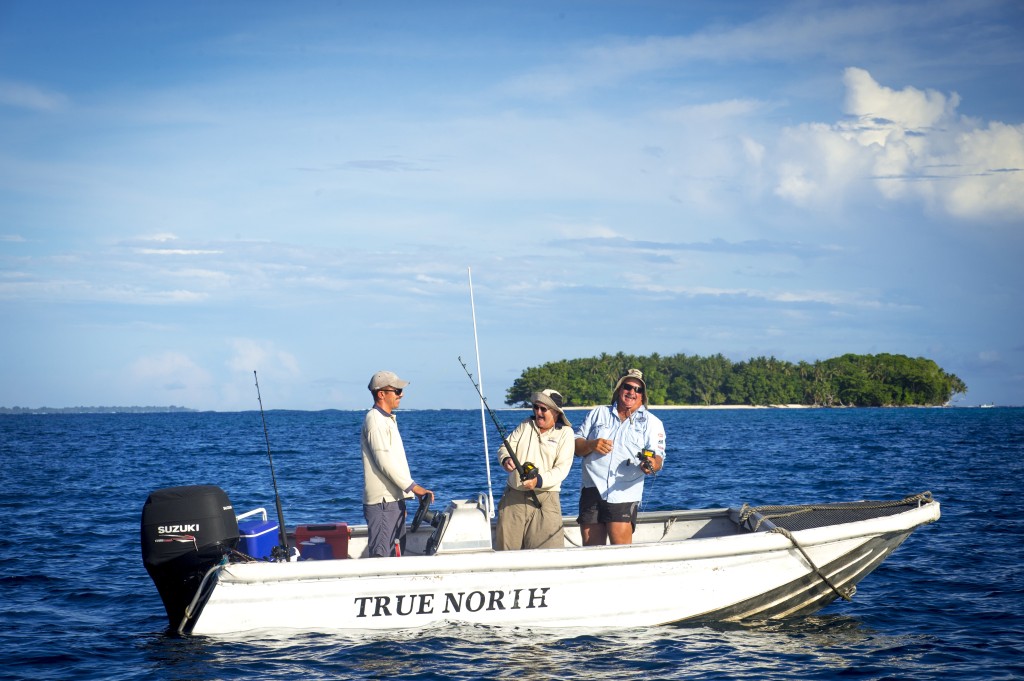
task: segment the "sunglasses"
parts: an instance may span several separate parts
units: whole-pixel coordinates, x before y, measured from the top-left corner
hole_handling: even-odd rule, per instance
[[[387,388],[379,390],[382,392],[391,392],[398,396],[402,396],[403,390],[402,388]]]
[[[631,384],[625,384],[620,388],[624,392],[628,392],[632,391],[638,394],[643,394],[644,390],[642,386],[639,386]]]
[[[546,413],[550,410],[547,407],[539,404],[534,404],[533,406],[532,404],[532,409],[541,413],[542,414]]]

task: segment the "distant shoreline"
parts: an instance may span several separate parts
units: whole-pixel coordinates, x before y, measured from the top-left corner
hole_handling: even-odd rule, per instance
[[[101,406],[87,407],[83,406],[69,407],[40,407],[36,408],[20,407],[0,407],[0,414],[113,414],[130,413],[170,413],[193,412],[198,410],[171,405],[173,406]]]

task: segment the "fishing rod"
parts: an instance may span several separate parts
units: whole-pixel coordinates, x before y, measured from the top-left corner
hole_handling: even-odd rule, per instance
[[[272,556],[280,562],[287,561],[288,557],[288,546],[285,525],[281,503],[275,476],[267,426],[258,382],[258,376],[254,369],[254,375],[261,417],[264,431],[275,499],[276,510],[279,522],[279,536],[280,546],[276,547],[272,550]]]
[[[482,402],[490,416],[515,467],[522,481],[536,477],[536,466],[531,469],[527,469],[519,461],[512,447],[508,441],[508,437],[506,431],[498,420],[496,415],[487,402],[478,384],[474,379],[467,366],[460,356],[458,360],[478,393]],[[541,504],[534,489],[528,490],[533,501],[537,508],[541,508]]]
[[[488,503],[488,518],[493,519],[495,515],[489,449],[484,406],[481,402],[480,414],[485,460],[485,468],[487,475]],[[471,268],[467,267],[472,318],[478,382],[482,389],[483,382],[482,369],[480,358],[479,346],[472,279]]]

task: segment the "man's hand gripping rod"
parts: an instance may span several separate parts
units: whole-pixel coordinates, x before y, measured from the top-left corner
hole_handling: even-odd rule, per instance
[[[474,379],[467,366],[459,355],[459,361],[470,380],[476,389],[494,424],[510,457],[521,480],[526,480],[528,477],[509,442],[506,432],[487,402],[478,383]],[[540,502],[536,494],[535,490],[529,490],[532,499],[537,508],[541,508]]]

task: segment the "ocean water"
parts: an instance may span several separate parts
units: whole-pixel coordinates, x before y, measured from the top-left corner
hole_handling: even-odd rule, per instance
[[[227,491],[238,511],[262,506],[275,513],[266,443],[259,412],[75,415],[0,415],[0,506],[6,530],[0,535],[0,677],[10,679],[386,679],[947,679],[1024,679],[1024,409],[987,409],[705,410],[658,411],[668,430],[669,454],[665,470],[646,487],[645,510],[894,498],[928,490],[944,505],[940,522],[918,529],[900,549],[861,583],[853,602],[836,602],[814,616],[770,623],[550,632],[474,627],[448,627],[363,638],[328,634],[254,635],[225,639],[171,636],[161,602],[141,562],[138,530],[142,505],[151,490],[184,484],[217,484]],[[360,412],[269,412],[265,415],[286,524],[337,521],[361,523]],[[445,499],[471,497],[488,488],[478,411],[402,411],[399,420],[415,477]],[[580,471],[575,466],[562,494],[565,513],[575,512]],[[510,431],[526,412],[502,411],[499,416]],[[637,584],[622,584],[647,599],[637,574]],[[497,497],[501,478],[492,467]]]

